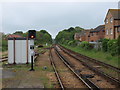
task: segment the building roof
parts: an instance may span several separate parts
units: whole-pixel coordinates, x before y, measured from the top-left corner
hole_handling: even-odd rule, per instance
[[[11,37],[13,38],[9,37],[8,40],[15,40],[13,39],[18,40],[26,40],[28,39],[25,37],[17,37],[15,38]],[[31,39],[29,38],[28,38],[29,41]]]
[[[107,16],[109,12],[110,12],[113,17],[113,19],[120,19],[120,9],[109,9],[107,13],[106,17]],[[106,18],[105,16],[105,20],[106,20]]]
[[[109,9],[109,10],[112,15],[114,19],[120,19],[120,9]]]
[[[91,30],[90,32],[98,32],[102,30],[105,30],[105,25],[99,25],[99,26]]]
[[[13,34],[11,36],[11,34],[6,37],[11,38],[15,38],[13,37],[18,38],[22,38],[22,36]]]

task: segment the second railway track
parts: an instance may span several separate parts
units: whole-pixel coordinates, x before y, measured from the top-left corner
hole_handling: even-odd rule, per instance
[[[88,59],[84,58],[88,56],[82,57],[84,56],[83,54],[81,58],[81,54],[79,54],[66,48],[59,46],[63,51],[74,58],[75,58],[79,61],[83,62],[86,66],[98,73],[111,80],[111,82],[118,84],[118,86],[120,86],[120,82],[119,78],[120,72],[119,68],[115,67],[100,61],[93,59],[92,58],[92,62],[90,57],[89,59],[87,58]]]
[[[91,67],[86,63],[88,62],[81,62],[79,60],[79,58],[75,57],[70,57],[73,55],[69,56],[71,55],[67,55],[68,53],[71,54],[70,52],[66,53],[66,55],[62,50],[60,51],[60,48],[57,46],[58,49],[62,55],[67,58],[67,60],[71,63],[72,63],[74,70],[76,70],[76,72],[80,73],[84,75],[85,75],[85,77],[89,78],[91,80],[98,86],[101,88],[118,88],[119,86],[119,82],[117,81],[112,81],[114,80],[107,75],[103,75],[103,73],[97,73],[100,71],[96,69],[92,67]],[[73,59],[75,60],[70,60]],[[82,63],[80,64],[78,63]],[[96,70],[98,71],[95,71]]]
[[[100,88],[97,86],[91,81],[86,78],[83,77],[77,74],[68,63],[68,62],[65,61],[64,57],[62,57],[56,49],[52,49],[50,54],[51,62],[52,64],[57,77],[60,85],[62,89],[69,88],[84,88],[93,90],[93,89],[97,90],[96,89],[98,90]]]

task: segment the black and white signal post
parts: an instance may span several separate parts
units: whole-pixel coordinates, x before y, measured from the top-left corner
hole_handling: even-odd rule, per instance
[[[33,61],[35,54],[34,49],[34,45],[30,45],[31,53],[31,67],[30,71],[34,71],[33,65]],[[36,37],[36,31],[34,30],[29,30],[28,33],[28,38],[32,40],[34,40]]]

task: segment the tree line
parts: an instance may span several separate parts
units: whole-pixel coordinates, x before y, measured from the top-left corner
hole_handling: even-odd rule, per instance
[[[48,44],[52,44],[52,38],[50,34],[45,30],[39,30],[41,31],[36,31],[36,34],[35,45],[41,45],[42,43],[42,45],[47,43]],[[0,40],[1,46],[0,47],[1,51],[6,51],[8,48],[7,36],[10,34],[1,34],[1,42]],[[28,32],[25,32],[25,33],[21,31],[17,31],[11,34],[19,35],[23,37],[27,37],[28,36]]]

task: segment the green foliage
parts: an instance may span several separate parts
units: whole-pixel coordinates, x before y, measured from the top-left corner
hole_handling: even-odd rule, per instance
[[[41,44],[44,44],[49,43],[47,44],[52,44],[52,38],[50,34],[46,31],[44,30],[40,30],[42,31],[37,31],[36,33],[36,37],[35,44],[39,44],[37,45]]]
[[[68,41],[68,45],[71,46],[77,46],[77,41],[75,40],[71,40],[73,41]]]
[[[37,43],[37,45],[44,44],[49,43],[47,44],[52,44],[52,38],[50,34],[46,31],[44,30],[40,30],[42,31],[37,31],[36,34],[35,46]],[[1,45],[0,43],[0,47],[1,51],[7,51],[8,47],[8,44],[6,34],[5,36],[3,33],[2,38],[0,41]],[[12,34],[21,35],[23,37],[27,37],[28,36],[28,32],[24,33],[21,31],[17,31],[14,33]]]
[[[2,51],[6,51],[8,49],[7,46],[7,40],[2,40]]]
[[[117,40],[117,46],[118,48],[117,47],[118,55],[120,55],[120,34]]]
[[[109,39],[103,39],[102,42],[102,50],[105,52],[107,52],[108,48],[107,42],[108,44]]]
[[[103,62],[110,64],[114,66],[119,67],[120,63],[119,61],[118,63],[118,56],[112,56],[110,53],[106,52],[98,51],[93,49],[91,50],[86,50],[82,48],[81,48],[78,46],[74,47],[66,45],[61,45],[63,46],[74,51],[84,55],[88,56],[92,58],[94,58]]]
[[[74,42],[74,34],[78,32],[80,32],[84,29],[83,28],[77,27],[73,28],[73,27],[68,28],[70,29],[64,29],[64,30],[59,32],[55,39],[56,43],[63,44],[67,44],[68,42],[69,40],[71,43]],[[67,40],[67,43],[66,42]]]
[[[79,44],[80,47],[86,49],[84,50],[89,50],[93,48],[91,44],[89,42],[85,41],[81,42],[80,46]]]
[[[108,50],[106,50],[112,54],[110,55],[115,55],[119,52],[117,52],[118,47],[117,44],[117,40],[109,40],[107,44],[108,48]]]
[[[41,31],[36,31],[36,36],[35,45],[44,44],[48,43],[49,44],[53,43],[52,42],[52,38],[50,34],[45,30],[39,30]],[[28,36],[28,32],[23,33],[22,31],[17,31],[14,33],[12,34],[21,35],[23,37],[27,37]]]
[[[17,31],[14,33],[12,34],[21,35],[22,37],[23,33],[22,31]]]
[[[113,40],[105,39],[102,40],[102,50],[105,52],[109,52],[112,56],[116,55],[120,55],[120,35],[117,40]]]

